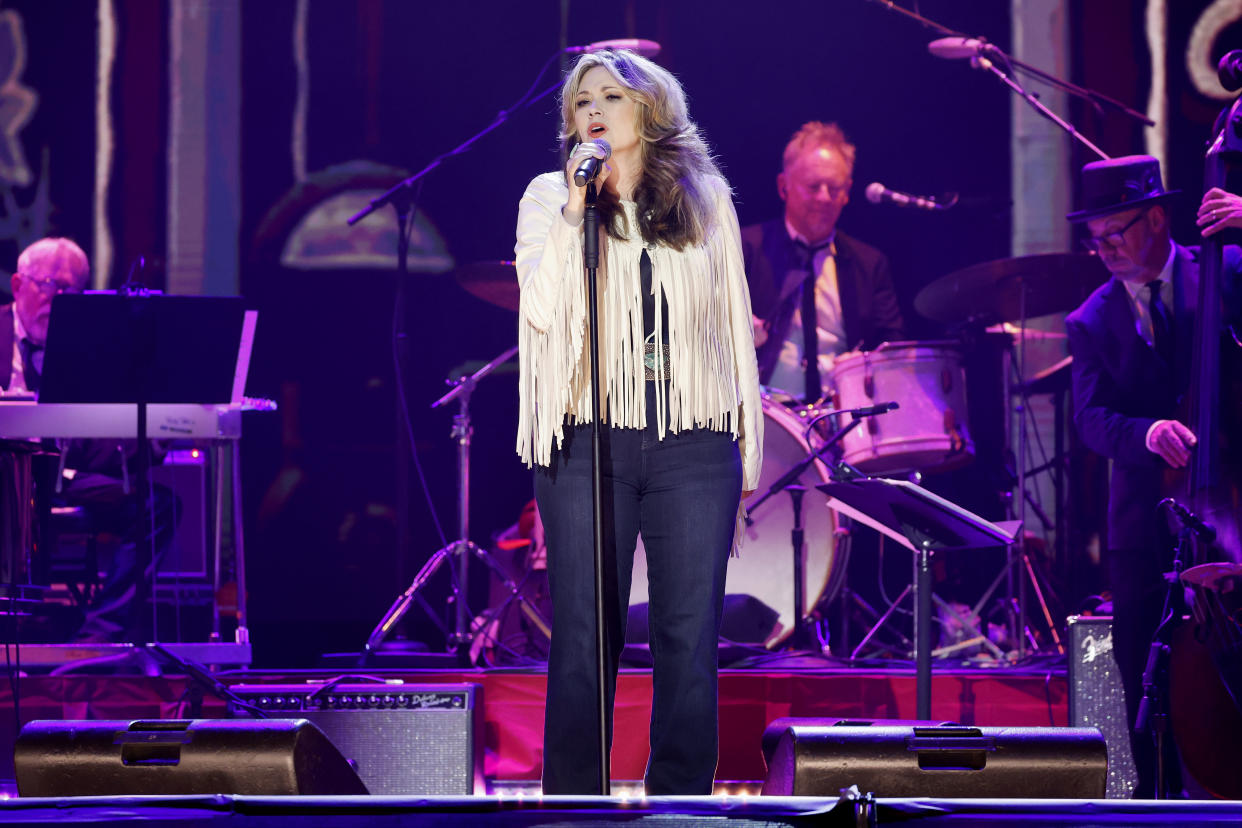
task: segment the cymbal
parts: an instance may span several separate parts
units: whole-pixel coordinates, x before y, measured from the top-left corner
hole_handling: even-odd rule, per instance
[[[988,333],[1002,333],[1014,336],[1020,336],[1029,341],[1063,340],[1067,338],[1067,334],[1063,332],[1042,330],[1028,327],[1024,329],[1012,323],[1006,322],[988,326],[984,331]]]
[[[465,264],[454,271],[454,277],[459,286],[474,296],[503,309],[514,311],[519,310],[519,288],[514,261],[503,260],[499,261],[482,261]]]
[[[1025,294],[1025,317],[1030,318],[1072,309],[1082,302],[1092,290],[1108,278],[1107,270],[1097,256],[1086,254],[1041,254],[1015,258],[994,260],[973,265],[942,277],[923,288],[916,297],[915,306],[920,314],[935,321],[950,323],[979,319],[989,321],[1012,321],[1022,317]]]

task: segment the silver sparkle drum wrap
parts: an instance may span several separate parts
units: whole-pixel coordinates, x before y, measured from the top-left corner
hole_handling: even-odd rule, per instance
[[[1069,616],[1068,621],[1070,647],[1068,655],[1069,707],[1069,726],[1096,726],[1104,736],[1107,747],[1108,765],[1106,796],[1111,799],[1129,798],[1137,782],[1137,775],[1131,751],[1128,722],[1122,684],[1112,647],[1111,616]]]

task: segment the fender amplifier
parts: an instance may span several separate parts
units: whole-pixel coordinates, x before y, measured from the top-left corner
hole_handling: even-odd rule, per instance
[[[477,684],[394,684],[317,682],[297,684],[236,684],[229,689],[243,700],[273,716],[305,718],[315,724],[354,766],[372,795],[470,795],[483,792],[482,687]],[[232,710],[234,715],[246,715],[243,711]]]
[[[1108,616],[1070,616],[1067,621],[1069,642],[1068,661],[1069,707],[1069,725],[1074,726],[1089,726],[1098,728],[1104,736],[1107,747],[1109,771],[1106,792],[1107,798],[1130,798],[1137,783],[1137,772],[1132,755],[1128,717],[1120,674],[1113,652],[1112,618]]]

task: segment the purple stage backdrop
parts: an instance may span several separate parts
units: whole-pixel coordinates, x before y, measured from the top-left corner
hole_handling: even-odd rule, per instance
[[[237,288],[261,314],[248,394],[278,400],[280,413],[246,415],[243,457],[253,642],[258,664],[310,664],[321,651],[355,648],[441,540],[431,510],[449,538],[456,534],[454,409],[428,410],[452,370],[489,360],[516,342],[516,315],[468,295],[452,279],[456,265],[512,258],[516,204],[529,178],[559,166],[553,98],[517,112],[462,156],[446,160],[421,182],[407,297],[410,357],[406,382],[416,448],[430,497],[409,477],[409,547],[397,549],[396,419],[392,341],[395,236],[387,213],[351,229],[342,223],[361,198],[426,165],[482,128],[523,94],[558,47],[617,37],[649,37],[664,45],[658,60],[684,81],[692,110],[734,187],[741,223],[764,221],[781,210],[775,186],[784,141],[806,119],[836,120],[858,147],[855,187],[841,226],[889,254],[911,333],[925,339],[942,333],[912,310],[915,293],[940,275],[1010,253],[1010,149],[1011,92],[964,61],[937,60],[925,48],[936,34],[869,0],[715,3],[626,0],[617,3],[509,2],[438,3],[397,0],[267,0],[238,4],[230,26],[200,41],[208,98],[214,73],[237,74],[235,99],[206,102],[240,112],[237,148],[207,147],[240,166],[235,181],[209,165],[202,183],[209,209],[234,209]],[[9,176],[0,266],[10,266],[20,244],[49,230],[75,236],[104,270],[96,281],[116,285],[139,254],[147,258],[150,282],[164,284],[171,213],[194,201],[182,185],[171,198],[170,138],[183,125],[171,100],[186,93],[184,28],[196,4],[155,0],[9,0],[3,9],[18,16],[25,64],[0,95],[25,85],[39,96],[24,121],[10,109],[7,131],[24,155],[27,177]],[[531,493],[530,476],[514,456],[516,375],[502,372],[481,384],[473,399],[472,539],[482,544],[517,519]],[[1142,10],[1125,0],[1067,3],[1074,79],[1144,110],[1151,74]],[[1170,5],[1166,45],[1172,185],[1195,191],[1197,155],[1216,103],[1198,91],[1185,69],[1188,43],[1202,43],[1205,0]],[[1009,5],[995,0],[919,0],[918,11],[949,26],[1009,46]],[[941,214],[869,206],[861,194],[871,180],[915,194],[961,193],[962,205]],[[1086,133],[1114,155],[1144,149],[1141,132],[1120,118],[1074,108]],[[442,636],[416,608],[403,631],[440,648]],[[472,566],[472,607],[481,610],[487,593],[481,565]],[[425,594],[429,605],[447,617],[443,577]],[[1235,23],[1212,41],[1213,57],[1240,34]],[[561,68],[555,61],[537,88],[554,84]],[[111,249],[95,250],[103,221]],[[114,55],[102,77],[100,53]]]

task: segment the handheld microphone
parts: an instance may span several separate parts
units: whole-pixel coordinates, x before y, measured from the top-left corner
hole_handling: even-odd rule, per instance
[[[906,193],[889,189],[879,182],[873,182],[866,187],[865,194],[867,200],[874,204],[880,204],[886,201],[897,206],[936,211],[948,209],[949,205],[941,204],[932,198],[913,195]]]
[[[583,160],[578,166],[574,174],[574,181],[577,186],[584,186],[594,179],[603,165],[611,156],[611,146],[605,139],[599,138],[592,142],[604,152],[604,158],[591,156]]]
[[[658,42],[646,39],[628,38],[622,38],[598,41],[582,46],[567,47],[566,52],[570,54],[592,53],[612,49],[625,49],[645,57],[651,57],[657,55],[661,50],[661,46]]]

